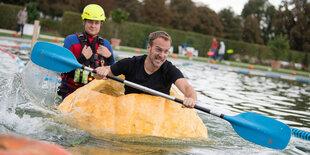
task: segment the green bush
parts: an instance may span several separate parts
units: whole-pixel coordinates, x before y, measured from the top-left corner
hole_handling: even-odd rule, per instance
[[[274,39],[268,41],[268,46],[271,51],[272,51],[273,55],[273,59],[278,60],[283,60],[287,55],[289,51],[290,46],[289,45],[289,41],[287,40],[287,36],[281,35],[278,36]]]
[[[309,72],[310,70],[310,64],[309,66],[310,62],[310,56],[307,52],[305,55],[304,53],[304,58],[302,59],[302,63],[304,67],[304,68],[302,69],[307,70],[307,67]]]
[[[206,56],[206,53],[211,46],[213,37],[204,35],[202,34],[191,32],[182,31],[178,30],[170,29],[162,29],[171,35],[172,39],[173,40],[172,45],[174,48],[174,52],[178,53],[178,46],[184,43],[188,43],[191,47],[193,47],[198,50],[199,54],[199,56]]]
[[[115,10],[113,10],[110,14],[110,15],[112,19],[112,21],[114,21],[116,23],[121,24],[126,21],[129,15],[129,13],[124,10],[123,10],[119,8]]]
[[[40,17],[40,15],[38,9],[38,3],[36,2],[30,2],[26,4],[27,8],[28,17],[27,21],[32,24],[34,23],[34,21],[39,19]]]
[[[59,33],[59,31],[61,23],[62,22],[51,19],[48,19],[42,18],[40,19],[41,31],[45,31],[50,32]]]
[[[156,26],[142,24],[130,22],[124,22],[119,28],[119,34],[118,38],[121,39],[121,45],[140,48],[144,48],[145,41],[148,39],[148,35],[153,31],[162,30],[167,32],[171,35],[172,39],[172,45],[174,48],[174,52],[177,53],[178,51],[178,46],[183,43],[187,43],[199,51],[199,56],[206,56],[206,53],[209,49],[211,47],[213,36],[210,36],[192,32],[180,31],[182,30],[169,29]],[[226,50],[230,49],[234,49],[234,54],[238,54],[244,56],[251,57],[255,57],[262,60],[266,60],[272,58],[272,51],[266,46],[255,44],[248,43],[240,41],[230,40],[219,38],[216,39],[219,41],[224,41],[226,46]],[[83,27],[80,15],[79,13],[69,12],[65,12],[63,16],[62,27],[62,35],[65,36],[74,33],[83,31]],[[109,40],[114,37],[114,31],[116,27],[117,27],[115,23],[110,20],[106,20],[101,28],[100,35],[105,38]],[[304,53],[294,51],[290,51],[292,57],[292,61],[296,62],[301,63],[304,57]],[[285,55],[281,56],[281,60],[287,61],[290,59]]]
[[[8,4],[0,4],[0,28],[12,30],[16,30],[17,26],[17,22],[16,17],[18,13],[22,8],[23,10],[23,6],[12,5]]]
[[[118,38],[119,28],[120,30],[120,25],[126,21],[129,15],[129,13],[124,10],[123,10],[119,8],[115,10],[113,10],[110,14],[110,15],[112,19],[112,21],[116,23],[114,30],[115,31],[114,33],[114,37],[117,38]]]
[[[61,22],[60,21],[52,20],[54,19],[49,19],[41,18],[40,20],[40,24],[42,28],[48,28],[54,30],[58,30],[60,27]]]
[[[139,48],[143,48],[144,43],[148,38],[149,33],[150,33],[159,29],[158,27],[151,26],[147,25],[129,22],[126,22],[121,25],[119,33],[119,37],[117,37],[121,39],[121,45],[135,47]]]
[[[64,12],[62,19],[62,20],[60,28],[61,35],[66,36],[75,33],[79,32],[83,32],[83,25],[81,17],[81,14],[74,12]]]

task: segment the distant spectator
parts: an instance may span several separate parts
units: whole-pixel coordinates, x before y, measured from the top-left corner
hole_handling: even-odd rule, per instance
[[[19,11],[16,18],[17,18],[17,23],[18,25],[16,30],[17,34],[20,30],[21,32],[21,37],[23,37],[23,29],[28,17],[27,9],[26,5],[22,10]]]
[[[217,58],[217,53],[218,43],[215,37],[214,36],[211,48],[211,51],[215,52],[214,53],[212,56],[212,57],[215,61]]]
[[[223,60],[223,56],[225,53],[225,45],[223,41],[221,41],[220,43],[219,54],[219,58],[220,56],[219,61],[221,62]]]
[[[191,47],[190,46],[188,43],[184,43],[180,46],[182,46],[182,48],[186,49],[187,47]]]

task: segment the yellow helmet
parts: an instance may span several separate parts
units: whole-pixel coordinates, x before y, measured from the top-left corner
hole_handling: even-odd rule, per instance
[[[104,11],[102,7],[96,4],[90,4],[86,6],[83,10],[83,12],[81,16],[82,18],[82,20],[88,19],[91,20],[96,20],[105,21],[106,17]]]

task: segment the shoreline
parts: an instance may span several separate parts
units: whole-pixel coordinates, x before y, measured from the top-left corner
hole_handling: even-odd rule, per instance
[[[264,70],[255,69],[255,64],[253,69],[251,69],[247,67],[233,66],[232,64],[237,63],[239,62],[227,61],[223,60],[223,63],[208,63],[208,58],[202,57],[194,57],[190,59],[186,57],[177,55],[177,58],[173,58],[173,56],[169,55],[168,59],[171,60],[178,60],[183,62],[187,64],[185,65],[190,65],[196,63],[203,65],[206,67],[210,67],[210,69],[215,69],[235,72],[241,74],[243,74],[251,76],[253,75],[258,76],[263,76],[271,78],[276,78],[290,80],[303,82],[310,83],[310,77],[310,73],[308,73],[309,76],[303,75],[305,76],[297,75],[299,74],[294,75],[292,74],[280,73],[276,71],[269,71],[268,72],[269,68],[268,66],[264,67]],[[118,55],[124,55],[131,56],[145,54],[147,50],[143,49],[136,48],[130,47],[120,46],[118,50],[114,48],[114,53]],[[1,40],[7,40],[15,42],[23,43],[31,45],[31,39],[5,36],[0,36]],[[61,41],[57,42],[51,40],[48,42],[51,42],[60,46],[61,46],[62,42]],[[239,65],[241,64],[245,66],[250,66],[251,64],[240,63]],[[0,29],[0,32],[3,32],[3,29]],[[140,52],[136,52],[134,51],[139,50]],[[305,75],[308,72],[304,72]],[[50,37],[48,38],[52,38],[54,37]],[[59,40],[63,40],[62,38]],[[289,72],[291,71],[286,71]]]

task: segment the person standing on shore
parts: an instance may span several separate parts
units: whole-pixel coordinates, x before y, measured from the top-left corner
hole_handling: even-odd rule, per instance
[[[211,51],[215,52],[214,53],[212,56],[212,57],[215,61],[217,58],[217,53],[218,43],[215,37],[214,36],[211,48]]]
[[[219,54],[219,58],[220,56],[219,61],[221,62],[223,59],[223,57],[225,53],[225,45],[223,41],[221,41],[220,43]]]
[[[20,30],[21,32],[21,37],[23,37],[23,32],[24,26],[26,22],[28,17],[27,9],[26,5],[22,10],[19,11],[16,18],[17,18],[17,22],[18,26],[17,27],[16,32],[17,34]]]

